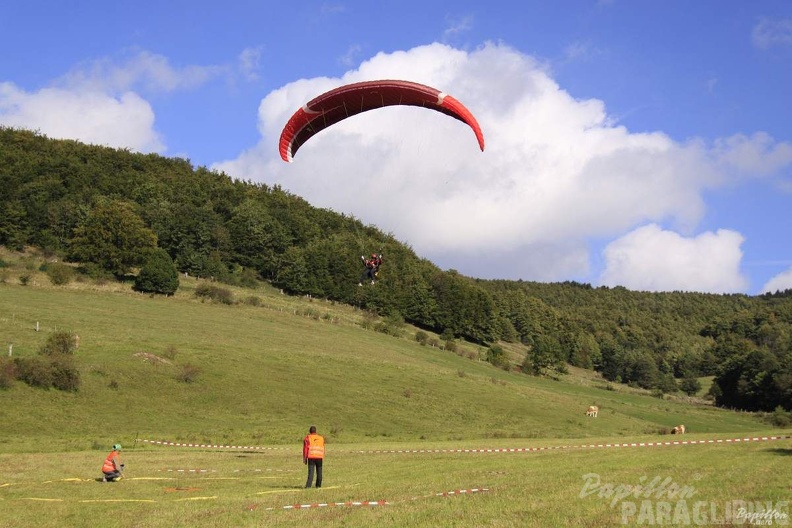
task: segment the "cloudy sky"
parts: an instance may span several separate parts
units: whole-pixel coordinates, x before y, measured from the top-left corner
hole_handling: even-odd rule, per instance
[[[258,0],[138,2],[11,0],[0,11],[0,124],[38,130],[48,136],[181,157],[241,179],[279,185],[318,206],[350,214],[389,233],[441,267],[475,277],[552,281],[570,280],[641,290],[755,294],[792,288],[792,4],[786,0],[626,0],[356,1],[275,2]],[[484,131],[486,150],[481,152],[469,127],[444,115],[419,108],[385,108],[350,118],[310,139],[289,164],[278,157],[278,138],[289,117],[311,98],[345,83],[377,79],[405,79],[433,86],[454,96],[472,111]]]

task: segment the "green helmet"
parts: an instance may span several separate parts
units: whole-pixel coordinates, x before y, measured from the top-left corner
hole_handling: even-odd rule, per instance
[[[113,446],[113,450],[116,451],[120,451],[122,448],[123,447],[119,444],[114,444]]]

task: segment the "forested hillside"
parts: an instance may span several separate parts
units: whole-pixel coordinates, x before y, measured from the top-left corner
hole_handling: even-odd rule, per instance
[[[47,138],[32,132],[0,127],[0,244],[16,250],[32,245],[54,256],[79,263],[82,273],[101,278],[130,276],[160,252],[157,262],[194,276],[240,285],[265,280],[291,294],[310,295],[354,305],[437,332],[448,340],[465,339],[489,346],[491,362],[510,368],[499,343],[518,343],[526,358],[519,366],[527,373],[542,374],[571,364],[599,371],[608,379],[666,392],[696,392],[696,376],[715,375],[712,391],[716,404],[752,410],[792,409],[792,291],[763,296],[639,292],[574,283],[547,284],[519,281],[484,281],[441,270],[389,234],[343,213],[317,208],[280,188],[234,180],[227,175],[191,165],[190,161]],[[385,260],[376,286],[357,284],[362,271],[360,255],[382,252]]]

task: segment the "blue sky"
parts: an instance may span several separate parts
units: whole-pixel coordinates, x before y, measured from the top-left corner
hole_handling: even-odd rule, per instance
[[[476,277],[553,281],[571,280],[650,291],[674,290],[753,294],[792,287],[792,2],[786,0],[546,1],[371,2],[149,1],[128,2],[11,0],[0,11],[0,124],[37,130],[49,136],[182,157],[240,179],[280,185],[317,206],[351,214],[392,234],[441,267]],[[288,165],[279,159],[277,144],[281,129],[293,112],[314,96],[348,82],[398,77],[434,86],[458,98],[477,116],[488,145],[482,154],[468,128],[444,116],[415,108],[388,108],[353,117],[315,136]]]

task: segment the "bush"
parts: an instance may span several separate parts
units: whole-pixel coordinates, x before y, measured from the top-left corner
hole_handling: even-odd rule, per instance
[[[239,285],[244,287],[251,288],[256,288],[259,283],[259,278],[257,273],[254,269],[245,268],[239,276]]]
[[[453,331],[449,328],[445,328],[440,336],[440,339],[444,341],[450,341],[454,340],[455,336]]]
[[[52,386],[52,372],[49,361],[42,357],[38,356],[37,357],[15,358],[14,363],[17,379],[33,387],[48,388]]]
[[[701,384],[697,378],[693,377],[685,377],[680,383],[679,387],[681,391],[690,396],[696,395],[702,388]]]
[[[232,292],[228,289],[205,283],[201,283],[196,289],[195,296],[208,299],[212,301],[230,305],[234,303],[234,297]]]
[[[257,307],[262,306],[262,302],[260,298],[257,296],[250,295],[252,296],[248,296],[243,300],[244,304]]]
[[[116,279],[112,274],[96,264],[92,263],[86,263],[79,267],[78,271],[82,274],[87,276],[91,279],[98,285],[102,285],[114,280]]]
[[[53,387],[59,390],[73,392],[78,390],[80,383],[80,375],[74,361],[73,357],[66,355],[60,355],[53,358],[50,365],[51,373],[51,382]]]
[[[45,271],[51,282],[55,285],[66,285],[74,278],[75,270],[71,266],[61,263],[52,263],[46,265]]]
[[[415,336],[415,340],[420,344],[424,346],[428,344],[429,339],[429,335],[425,332],[420,330],[416,332]]]
[[[792,411],[788,412],[781,406],[777,406],[773,413],[768,414],[768,420],[773,426],[784,428],[789,427],[792,422]]]
[[[497,367],[501,368],[508,367],[509,363],[504,350],[499,345],[493,345],[488,349],[487,354],[487,362]]]
[[[171,361],[175,360],[177,353],[177,348],[173,345],[168,345],[163,353],[163,357]]]
[[[360,324],[362,328],[368,330],[372,328],[376,325],[377,321],[377,315],[374,311],[364,311],[362,320]]]
[[[7,389],[11,387],[16,377],[15,367],[14,362],[4,357],[0,357],[0,389]]]
[[[64,391],[77,391],[80,384],[80,375],[72,357],[68,355],[59,355],[51,358],[40,356],[14,359],[11,372],[15,372],[15,378],[33,387],[46,388],[52,387]]]
[[[173,295],[179,287],[179,283],[178,272],[173,261],[167,252],[161,248],[156,248],[150,252],[135,280],[134,289],[141,292],[168,295]]]
[[[65,355],[74,355],[78,345],[78,338],[76,334],[68,331],[56,331],[49,336],[45,344],[40,348],[39,353],[46,356]]]
[[[393,312],[387,316],[375,326],[375,330],[382,333],[396,337],[400,337],[405,326],[405,322],[402,316],[397,312]]]
[[[200,374],[201,370],[199,367],[189,364],[185,364],[182,368],[180,373],[177,375],[177,379],[185,383],[192,383],[196,381],[198,375]]]

